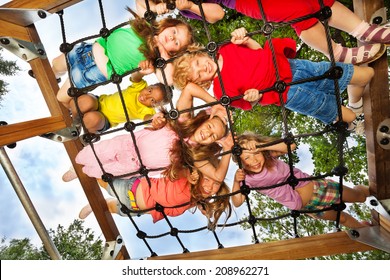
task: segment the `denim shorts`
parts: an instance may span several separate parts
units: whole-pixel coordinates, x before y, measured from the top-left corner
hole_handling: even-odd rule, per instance
[[[140,177],[132,177],[129,179],[115,179],[113,180],[113,184],[115,191],[117,195],[116,196],[114,192],[110,185],[108,185],[106,189],[108,193],[109,194],[114,197],[117,197],[119,200],[117,206],[118,211],[119,209],[119,215],[124,216],[128,216],[121,211],[120,211],[122,204],[126,206],[127,208],[131,210],[133,209],[131,205],[129,196],[128,192],[132,187],[134,183]],[[141,213],[130,212],[131,217],[132,216],[137,216]]]
[[[287,94],[287,99],[285,107],[295,112],[314,117],[327,124],[333,123],[338,118],[338,110],[336,98],[335,86],[334,84],[335,80],[326,78],[315,81],[306,82],[294,85],[291,86]],[[293,77],[293,82],[322,75],[331,68],[330,62],[314,62],[307,60],[291,59],[289,60]],[[336,63],[336,66],[340,66],[343,70],[342,77],[338,81],[340,93],[346,89],[351,79],[354,72],[353,64]]]
[[[93,56],[92,49],[93,44],[89,43],[82,42],[82,43],[75,45],[71,51],[67,54],[67,58],[69,62],[70,68],[70,74],[71,80],[73,84],[76,88],[83,88],[104,82],[108,80],[104,75],[99,69],[96,64]]]

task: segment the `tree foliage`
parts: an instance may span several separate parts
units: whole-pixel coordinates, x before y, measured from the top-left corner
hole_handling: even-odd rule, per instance
[[[90,228],[84,228],[83,223],[85,221],[78,220],[74,220],[67,229],[60,225],[59,224],[56,230],[50,229],[49,234],[60,255],[63,260],[96,260],[101,259],[103,251],[103,242],[100,238],[95,238],[94,233]],[[42,246],[38,248],[27,238],[21,239],[12,239],[7,243],[5,238],[2,238],[0,245],[0,260],[47,260],[51,259],[45,248]]]
[[[0,46],[0,102],[5,94],[8,93],[8,83],[5,82],[1,77],[2,76],[11,76],[15,75],[21,69],[17,66],[16,61],[9,61],[4,59],[2,55],[3,50]]]

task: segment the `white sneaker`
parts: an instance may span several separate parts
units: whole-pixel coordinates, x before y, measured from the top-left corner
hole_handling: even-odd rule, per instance
[[[354,121],[349,124],[348,131],[353,132],[357,135],[364,135],[365,131],[364,116],[364,114],[359,114]]]

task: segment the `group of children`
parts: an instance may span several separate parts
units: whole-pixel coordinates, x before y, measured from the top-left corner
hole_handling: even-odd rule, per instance
[[[169,12],[167,2],[174,2],[182,15],[197,19],[203,14],[208,22],[213,23],[223,18],[225,8],[235,9],[245,15],[262,20],[258,0],[206,0],[200,6],[188,0],[154,1],[136,0],[136,13],[128,8],[134,17],[129,27],[116,29],[106,38],[99,38],[93,43],[82,43],[53,60],[53,70],[57,78],[66,72],[68,59],[71,82],[67,80],[58,92],[58,100],[72,112],[72,116],[80,115],[89,133],[100,133],[130,119],[151,120],[151,126],[135,132],[133,138],[130,134],[122,135],[87,146],[77,155],[76,160],[85,174],[98,179],[100,185],[116,198],[106,199],[110,212],[125,215],[121,210],[122,204],[132,210],[131,214],[150,213],[155,223],[163,216],[152,208],[158,203],[166,208],[166,215],[176,216],[191,208],[200,210],[214,227],[224,211],[228,219],[231,211],[229,192],[238,192],[230,198],[234,206],[239,208],[246,196],[238,191],[244,183],[293,210],[317,210],[340,202],[340,185],[332,180],[302,180],[293,188],[288,183],[276,188],[260,188],[286,182],[291,173],[288,165],[276,158],[289,150],[284,142],[263,148],[262,145],[276,140],[249,133],[237,136],[236,141],[243,149],[242,154],[232,159],[242,162],[242,169],[237,169],[232,190],[224,184],[232,153],[218,154],[230,151],[234,142],[228,128],[226,110],[217,105],[196,114],[190,110],[196,97],[210,104],[225,95],[237,98],[230,105],[247,111],[256,105],[283,105],[290,110],[316,118],[326,124],[342,121],[348,123],[350,130],[357,130],[356,118],[363,113],[362,95],[374,74],[372,67],[358,65],[374,61],[382,55],[390,43],[390,29],[366,23],[337,1],[323,0],[332,10],[329,25],[349,33],[366,44],[355,48],[346,48],[332,41],[332,47],[337,66],[343,70],[338,80],[340,91],[348,90],[348,106],[342,106],[339,116],[335,80],[321,79],[309,82],[299,82],[326,73],[331,67],[330,61],[317,62],[295,59],[296,43],[292,38],[274,39],[262,46],[248,35],[246,28],[235,29],[231,34],[231,42],[219,48],[214,59],[194,39],[191,26],[184,21],[168,17],[149,23],[143,16],[148,8],[158,14]],[[267,22],[286,22],[320,11],[318,0],[280,1],[262,0]],[[83,88],[109,80],[114,73],[121,75],[138,68],[130,77],[131,85],[121,93],[101,95],[84,94],[74,99],[67,94],[69,87]],[[314,17],[291,24],[300,38],[308,45],[330,57],[324,27],[318,19]],[[173,84],[181,92],[175,108],[185,112],[176,120],[167,119],[165,110],[155,111],[156,107],[166,104],[171,98],[167,89]],[[364,202],[370,191],[365,186],[343,187],[343,201],[348,202]],[[348,227],[356,228],[369,225],[341,212],[340,223]],[[308,215],[328,220],[336,220],[337,211],[332,210]],[[143,166],[149,170],[150,181],[140,175],[124,177],[120,175],[137,173]],[[165,59],[176,58],[161,69],[153,66],[157,57]],[[142,77],[153,73],[161,83],[148,85]],[[106,173],[122,177],[107,183],[99,179]],[[299,179],[307,179],[308,175],[294,167],[294,175]],[[84,219],[93,210],[87,205],[79,214]],[[273,85],[281,80],[287,85],[281,93]],[[78,177],[71,169],[65,177],[67,181]],[[207,90],[213,85],[213,97]],[[289,149],[296,149],[293,143]],[[182,205],[177,208],[169,208],[176,205]]]

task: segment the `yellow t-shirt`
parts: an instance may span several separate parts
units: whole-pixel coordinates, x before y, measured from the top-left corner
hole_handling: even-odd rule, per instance
[[[138,119],[143,120],[146,115],[153,115],[156,113],[154,108],[148,107],[142,104],[138,101],[138,97],[141,91],[148,86],[145,80],[141,80],[140,82],[134,83],[124,90],[122,92],[125,104],[130,120]],[[98,100],[99,104],[99,110],[108,120],[112,128],[121,123],[126,122],[126,118],[120,97],[119,92],[115,92],[117,93],[105,95],[107,94],[100,95]]]

